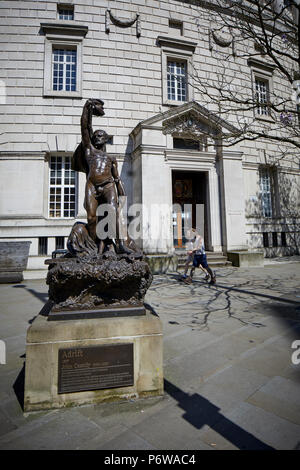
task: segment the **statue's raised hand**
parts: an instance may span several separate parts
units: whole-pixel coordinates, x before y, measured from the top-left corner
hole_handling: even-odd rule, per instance
[[[105,113],[103,108],[104,104],[104,103],[102,100],[98,99],[88,99],[86,103],[86,104],[92,111],[93,115],[98,116],[103,116]]]

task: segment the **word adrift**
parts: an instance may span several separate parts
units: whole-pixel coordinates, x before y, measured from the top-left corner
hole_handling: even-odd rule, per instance
[[[79,349],[74,349],[76,350],[65,351],[63,352],[62,359],[77,358],[82,358],[83,356],[83,351]]]

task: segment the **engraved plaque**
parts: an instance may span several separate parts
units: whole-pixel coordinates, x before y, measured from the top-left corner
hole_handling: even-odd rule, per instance
[[[133,369],[133,344],[116,344],[74,348],[60,349],[58,353],[58,393],[66,393],[131,386],[134,384]]]

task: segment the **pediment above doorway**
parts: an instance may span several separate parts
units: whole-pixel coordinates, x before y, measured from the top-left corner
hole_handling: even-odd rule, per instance
[[[164,112],[140,122],[133,130],[131,134],[134,143],[133,147],[137,149],[137,146],[150,143],[145,141],[143,134],[146,135],[144,131],[155,131],[155,139],[152,141],[159,145],[162,140],[159,136],[163,137],[169,135],[173,137],[180,137],[198,141],[208,137],[214,140],[220,138],[223,134],[233,133],[235,134],[239,131],[235,127],[195,101],[192,101],[187,103],[174,107]]]
[[[169,134],[181,136],[189,136],[196,140],[203,137],[203,135],[215,138],[223,132],[235,132],[238,130],[233,126],[220,118],[203,106],[196,102],[192,101],[166,113],[165,117],[162,121],[162,130],[163,134]]]
[[[176,115],[162,122],[162,131],[164,135],[170,134],[173,136],[192,139],[193,140],[202,140],[206,135],[215,136],[218,132],[218,128],[210,126],[210,124],[201,119],[192,109],[186,112]]]

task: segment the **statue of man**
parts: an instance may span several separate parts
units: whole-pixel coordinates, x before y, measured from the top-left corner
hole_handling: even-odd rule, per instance
[[[73,170],[82,171],[87,175],[84,206],[87,212],[87,226],[90,237],[96,244],[97,238],[96,230],[97,220],[96,214],[99,204],[104,203],[111,205],[115,213],[116,227],[116,233],[115,244],[118,253],[131,253],[137,250],[129,248],[127,243],[120,238],[119,208],[119,196],[125,196],[124,188],[121,180],[119,176],[116,158],[106,153],[106,144],[108,140],[108,134],[103,130],[92,131],[92,115],[101,116],[105,115],[104,108],[104,103],[102,100],[88,99],[84,106],[81,118],[81,127],[82,141],[75,151],[73,158]],[[100,240],[98,252],[102,254],[105,244],[104,240]]]

